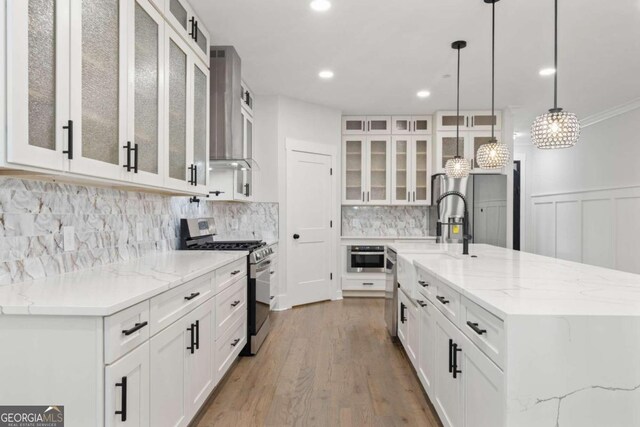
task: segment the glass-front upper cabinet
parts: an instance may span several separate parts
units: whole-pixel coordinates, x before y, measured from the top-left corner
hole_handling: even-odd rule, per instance
[[[134,168],[132,176],[133,181],[151,185],[161,186],[163,182],[164,170],[162,143],[163,134],[161,125],[163,121],[164,91],[160,76],[164,65],[164,33],[163,18],[152,5],[149,0],[135,0],[130,2],[129,31],[134,33],[129,39],[132,44],[131,49],[133,60],[129,67],[129,136],[127,140],[133,142],[133,147],[126,153],[129,157],[124,164],[131,163]]]
[[[412,138],[411,151],[411,169],[413,173],[412,180],[412,189],[411,200],[413,204],[427,205],[431,203],[430,185],[431,169],[431,137],[427,136],[415,136]]]
[[[436,126],[437,130],[442,131],[456,131],[456,128],[458,125],[460,130],[467,130],[469,125],[469,118],[465,113],[461,111],[457,117],[456,111],[443,111],[436,114]]]
[[[491,130],[493,124],[495,130],[501,130],[502,116],[501,112],[496,112],[493,116],[490,111],[474,111],[469,114],[469,128],[473,130]]]
[[[200,20],[194,13],[187,1],[183,0],[163,0],[165,3],[165,15],[168,21],[171,25],[191,46],[208,68],[209,66],[209,56],[210,36],[208,31]]]
[[[7,20],[7,34],[11,34],[7,46],[7,138],[7,162],[56,170],[67,170],[68,159],[73,156],[69,149],[74,137],[69,108],[69,63],[70,47],[68,42],[69,34],[69,1],[41,0],[10,0],[6,2]]]
[[[411,128],[412,122],[412,116],[392,116],[392,124],[391,133],[394,135],[406,135],[411,134],[412,130]]]
[[[385,137],[370,137],[367,139],[368,157],[367,167],[368,173],[367,179],[368,183],[366,194],[366,202],[376,204],[389,203],[391,199],[390,189],[391,185],[391,175],[389,165],[389,161],[391,153],[391,138],[387,136]]]
[[[410,151],[411,141],[411,137],[399,136],[394,136],[392,140],[392,189],[391,200],[392,204],[409,204],[411,201],[411,156]]]
[[[74,123],[73,136],[73,159],[70,163],[70,171],[90,176],[124,180],[129,178],[135,166],[135,154],[132,150],[133,143],[128,132],[127,123],[127,103],[128,65],[126,24],[128,13],[127,0],[83,0],[71,2],[71,21],[79,24],[71,26],[70,40],[71,44],[70,67],[71,72],[70,97],[71,119]]]
[[[208,126],[209,108],[209,79],[208,70],[197,58],[193,63],[193,133],[193,165],[195,166],[194,175],[195,180],[192,184],[198,187],[199,191],[206,193],[209,175],[208,167],[209,153],[209,130]]]
[[[444,172],[447,161],[454,158],[457,154],[456,147],[456,132],[448,132],[446,133],[442,132],[437,134],[436,143],[436,160],[435,167],[436,173]],[[460,156],[468,158],[469,153],[465,151],[466,133],[461,133],[458,140],[457,148]]]
[[[350,204],[361,204],[365,203],[365,174],[364,176],[365,161],[366,139],[361,136],[356,136],[352,137],[343,137],[343,203]]]
[[[241,168],[235,172],[235,179],[234,200],[251,200],[254,191],[253,186],[253,171],[245,168]],[[241,109],[242,123],[243,154],[245,158],[251,159],[253,154],[253,119],[249,112],[243,108]]]
[[[355,135],[362,134],[366,133],[366,116],[342,116],[342,135]]]
[[[432,133],[432,116],[392,116],[391,133],[395,135],[417,134],[428,135]]]

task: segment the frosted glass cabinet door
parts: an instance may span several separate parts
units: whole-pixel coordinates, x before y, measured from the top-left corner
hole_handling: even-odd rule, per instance
[[[391,199],[390,190],[390,172],[389,163],[391,151],[390,146],[391,141],[389,137],[371,137],[367,139],[368,151],[368,185],[366,198],[366,202],[375,204],[390,203]]]
[[[209,64],[209,44],[210,36],[202,21],[196,16],[186,0],[163,0],[165,8],[165,15],[168,21],[175,31],[185,39],[208,68]]]
[[[411,159],[410,149],[411,141],[411,137],[394,136],[392,140],[392,191],[391,198],[392,204],[398,204],[400,205],[411,203]],[[396,122],[394,117],[394,124]]]
[[[436,165],[438,172],[443,172],[445,168],[447,161],[454,158],[456,155],[456,136],[455,132],[448,132],[446,133],[441,133],[437,135],[437,142]],[[465,151],[465,144],[466,138],[464,134],[460,134],[458,141],[458,148],[460,157],[464,157],[468,154]]]
[[[137,155],[130,156],[133,163],[137,158],[137,168],[130,176],[133,181],[158,186],[163,185],[162,138],[161,126],[162,120],[163,96],[162,73],[164,61],[163,36],[163,18],[155,9],[148,0],[135,0],[130,3],[129,27],[130,55],[134,58],[129,65],[129,140],[133,142]]]
[[[353,136],[353,137],[343,137],[343,203],[348,204],[361,204],[365,203],[365,178],[364,173],[366,142],[364,137]]]
[[[207,186],[209,174],[208,170],[209,150],[209,130],[208,126],[209,108],[208,93],[209,95],[209,77],[207,68],[195,61],[193,68],[193,163],[196,168],[194,173],[196,177],[195,184],[201,191],[205,191]]]
[[[70,135],[68,129],[70,117],[68,92],[69,88],[69,0],[10,0],[6,3],[7,9],[7,34],[11,35],[7,47],[7,146],[7,162],[58,170],[66,169],[68,155],[62,152],[68,150]]]
[[[436,116],[436,129],[439,131],[455,131],[458,122],[460,130],[467,130],[469,123],[468,117],[464,112],[460,112],[457,123],[456,124],[456,111],[446,112],[438,112]]]
[[[412,179],[413,183],[412,204],[428,205],[431,201],[430,187],[431,167],[431,138],[427,136],[416,137],[412,139],[411,149],[412,155],[412,162],[411,169],[413,173]]]
[[[126,179],[123,167],[127,152],[123,146],[127,141],[127,43],[126,24],[128,7],[126,0],[71,0],[71,21],[80,24],[71,27],[71,115],[74,122],[74,157],[70,164],[70,170],[76,173],[113,179]]]
[[[189,85],[188,62],[189,47],[171,27],[165,26],[166,41],[165,52],[166,63],[165,76],[167,83],[166,103],[167,103],[165,123],[166,128],[165,133],[167,137],[166,150],[166,159],[167,169],[165,185],[180,190],[192,189],[190,171],[187,164],[190,159],[187,142],[188,136],[188,89]]]

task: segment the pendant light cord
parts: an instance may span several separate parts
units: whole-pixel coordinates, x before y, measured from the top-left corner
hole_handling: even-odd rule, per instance
[[[457,50],[458,54],[457,75],[457,99],[456,122],[456,157],[459,157],[459,129],[460,121],[459,123],[460,116],[459,112],[460,108],[460,50],[462,50],[458,46]]]
[[[492,117],[491,138],[491,142],[495,142],[495,136],[494,132],[495,124],[495,1],[492,4]]]
[[[558,93],[558,0],[555,0],[555,25],[554,48],[554,66],[555,70],[554,77],[554,110],[558,109],[557,105]]]

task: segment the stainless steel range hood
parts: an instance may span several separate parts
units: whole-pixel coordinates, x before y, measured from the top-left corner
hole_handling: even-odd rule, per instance
[[[241,59],[233,46],[211,46],[210,52],[210,167],[214,169],[256,169],[257,165],[252,158],[252,154],[245,145],[243,139],[243,122],[241,112],[242,83],[241,78]]]

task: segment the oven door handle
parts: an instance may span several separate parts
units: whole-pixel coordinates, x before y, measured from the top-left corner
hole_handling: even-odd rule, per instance
[[[385,252],[351,252],[351,255],[385,255]]]
[[[268,260],[267,261],[263,261],[259,263],[260,267],[257,267],[255,271],[257,272],[261,272],[267,270],[272,261]]]

